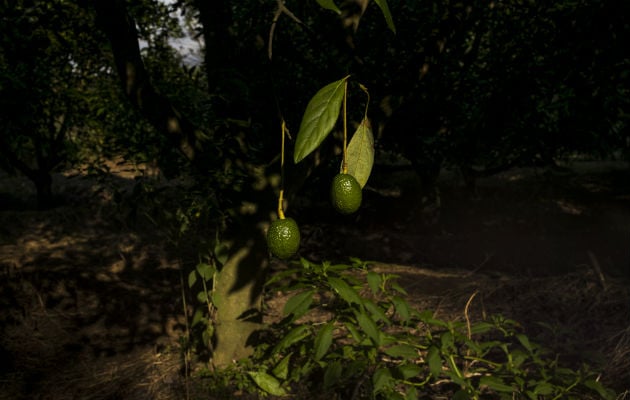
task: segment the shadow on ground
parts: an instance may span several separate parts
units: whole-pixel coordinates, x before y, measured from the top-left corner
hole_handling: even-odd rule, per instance
[[[65,204],[47,211],[33,211],[28,205],[15,208],[15,201],[4,203],[5,209],[0,211],[0,270],[3,276],[0,288],[0,312],[2,362],[0,384],[0,399],[43,398],[49,399],[162,398],[152,393],[154,384],[160,379],[154,366],[162,352],[174,345],[184,330],[183,307],[181,301],[180,272],[182,260],[170,253],[167,237],[150,225],[129,227],[120,217],[119,205],[113,203],[106,187],[132,187],[135,181],[117,177],[105,186],[75,178],[63,180],[70,189],[63,193]],[[169,380],[178,379],[179,357],[175,351],[170,357],[159,360],[171,376]],[[108,375],[116,384],[104,384]]]
[[[419,199],[414,176],[407,171],[381,175],[376,170],[364,194],[364,204],[359,214],[341,218],[333,213],[325,194],[289,211],[300,223],[303,239],[300,255],[314,259],[347,260],[348,255],[376,261],[375,268],[399,274],[415,305],[458,319],[463,318],[463,307],[473,293],[479,293],[470,310],[476,319],[497,311],[524,322],[525,328],[566,357],[598,361],[608,356],[609,376],[621,390],[629,379],[627,361],[630,357],[630,296],[627,283],[630,272],[630,170],[601,164],[582,164],[562,173],[536,170],[518,170],[480,181],[475,194],[463,189],[455,175],[444,175],[441,181],[442,203],[440,221],[426,227],[418,209]],[[0,307],[0,399],[182,399],[186,386],[180,370],[182,365],[177,343],[185,331],[179,272],[197,259],[194,253],[188,261],[173,252],[166,232],[132,217],[135,209],[122,207],[115,194],[129,194],[137,182],[133,171],[104,184],[80,177],[56,176],[56,183],[65,204],[49,211],[35,211],[19,199],[29,198],[29,187],[22,181],[4,177],[0,186]]]

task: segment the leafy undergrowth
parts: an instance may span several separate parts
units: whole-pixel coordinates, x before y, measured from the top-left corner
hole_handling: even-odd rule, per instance
[[[301,259],[300,263],[275,275],[268,284],[269,290],[289,293],[289,298],[282,309],[283,318],[269,326],[262,336],[263,340],[252,359],[213,377],[213,385],[238,387],[241,393],[258,394],[292,398],[399,399],[617,399],[615,392],[602,384],[597,369],[582,362],[577,366],[564,364],[555,353],[531,340],[516,321],[497,315],[472,322],[466,306],[465,321],[452,321],[436,318],[430,310],[416,310],[407,300],[407,293],[396,281],[396,275],[376,272],[366,263],[354,258],[350,265],[325,263],[317,264]]]

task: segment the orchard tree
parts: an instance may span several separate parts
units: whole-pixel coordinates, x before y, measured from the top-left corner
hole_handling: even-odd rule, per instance
[[[26,1],[4,2],[0,6],[0,12],[4,21],[1,25],[0,54],[1,125],[3,130],[0,139],[0,166],[10,173],[19,172],[31,180],[36,188],[38,206],[44,208],[52,204],[52,172],[66,163],[77,159],[81,143],[85,144],[101,127],[98,110],[108,107],[112,86],[103,83],[107,81],[106,65],[100,54],[98,40],[93,34],[93,25],[83,8],[70,1],[54,1]]]
[[[379,141],[407,157],[426,186],[433,186],[444,163],[459,167],[472,179],[518,165],[551,163],[558,155],[578,151],[618,147],[627,133],[628,62],[621,45],[628,34],[625,7],[616,3],[580,1],[549,4],[516,1],[439,3],[391,1],[391,14],[386,1],[335,1],[249,2],[182,0],[170,6],[150,1],[131,3],[121,0],[92,0],[98,24],[107,37],[119,82],[129,103],[192,165],[199,183],[208,188],[208,197],[213,203],[218,241],[207,237],[212,244],[208,262],[198,271],[202,279],[212,280],[213,322],[206,332],[214,365],[221,366],[248,355],[256,333],[261,327],[262,288],[268,274],[269,258],[265,233],[269,223],[284,212],[278,205],[280,136],[285,139],[284,123],[295,134],[309,98],[321,87],[329,88],[330,99],[341,102],[348,84],[362,83],[370,89],[374,126],[385,125]],[[150,58],[152,50],[168,39],[152,21],[160,20],[166,28],[173,23],[166,17],[171,11],[180,13],[203,43],[203,72],[186,66],[190,81],[172,72],[174,54],[162,53],[165,58]],[[288,192],[316,168],[339,169],[339,162],[319,147],[325,135],[312,133],[308,152],[300,141],[301,127],[294,141],[287,141],[286,155],[294,154],[296,162],[287,170]],[[363,112],[350,110],[348,119],[363,127]],[[595,29],[600,33],[594,38],[587,33]],[[331,117],[328,128],[333,129],[336,119]],[[150,46],[142,51],[139,39]],[[350,94],[350,102],[360,97]]]
[[[204,40],[205,83],[210,100],[209,118],[202,127],[179,109],[168,93],[159,90],[143,58],[139,42],[143,35],[138,23],[138,13],[151,13],[153,4],[133,10],[124,0],[94,0],[98,24],[109,40],[120,83],[131,105],[137,110],[184,155],[204,185],[212,188],[212,195],[222,216],[217,222],[217,234],[220,239],[213,250],[210,262],[201,273],[201,278],[212,277],[212,305],[214,312],[209,343],[214,366],[224,366],[249,354],[255,341],[255,333],[262,328],[261,306],[263,285],[268,277],[269,255],[266,238],[267,227],[276,213],[283,219],[282,200],[278,201],[278,170],[268,171],[266,167],[279,152],[280,136],[285,137],[284,125],[270,88],[269,59],[281,46],[273,47],[270,41],[263,45],[281,22],[299,26],[304,25],[282,2],[274,3],[275,9],[255,3],[242,7],[228,2],[182,1],[177,4],[183,14],[193,13],[198,22],[198,31]],[[327,10],[314,3],[315,10],[341,16],[342,22],[354,14],[344,14],[331,2],[321,2]],[[234,36],[235,26],[241,29],[242,37]],[[335,121],[328,121],[327,135]],[[284,82],[292,81],[294,77],[283,77]],[[286,97],[276,96],[280,104]],[[251,123],[252,116],[261,118]],[[381,8],[387,3],[379,1]],[[343,93],[336,90],[336,97]]]

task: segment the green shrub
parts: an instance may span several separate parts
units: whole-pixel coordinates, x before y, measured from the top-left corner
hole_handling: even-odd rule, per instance
[[[516,322],[499,316],[472,323],[446,321],[434,318],[432,311],[417,311],[407,302],[405,290],[396,283],[396,276],[372,272],[364,261],[353,259],[351,265],[323,263],[317,264],[302,259],[298,266],[276,274],[268,283],[269,288],[286,292],[291,295],[283,309],[283,319],[269,327],[265,342],[258,346],[256,355],[246,373],[263,393],[281,396],[307,391],[313,394],[336,394],[340,398],[411,399],[443,397],[453,399],[577,399],[592,398],[615,399],[615,394],[598,382],[596,373],[585,365],[577,370],[563,367],[554,355],[521,332]]]

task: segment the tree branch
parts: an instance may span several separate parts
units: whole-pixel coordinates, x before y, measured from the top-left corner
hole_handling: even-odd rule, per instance
[[[122,87],[133,106],[137,107],[141,112],[157,130],[168,135],[173,143],[189,160],[197,162],[196,157],[201,149],[200,133],[191,122],[182,116],[173,106],[167,98],[157,93],[150,81],[141,57],[135,23],[126,10],[125,2],[121,0],[94,0],[97,16],[97,22],[108,38],[111,44],[116,66]]]

